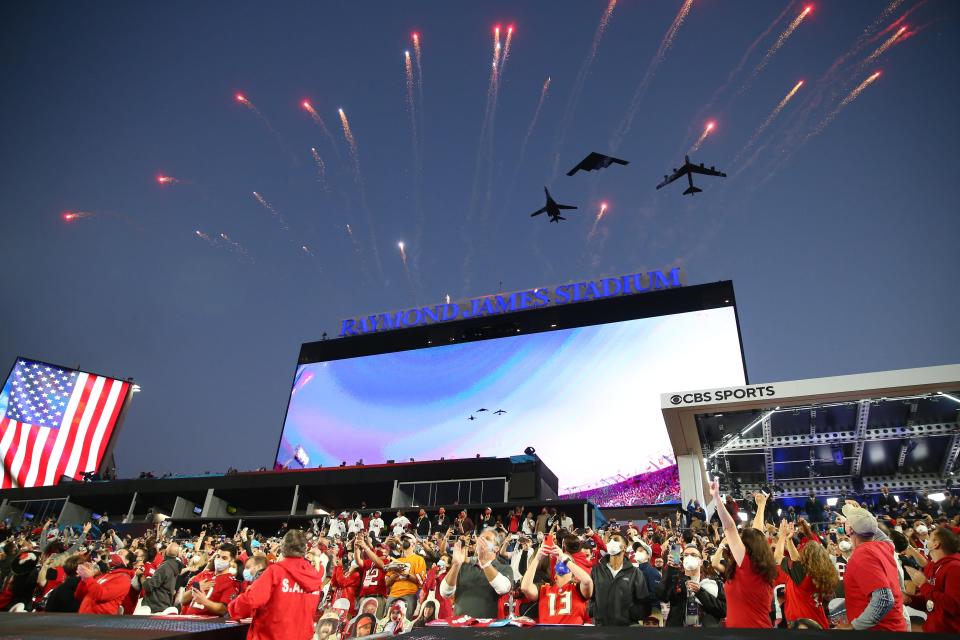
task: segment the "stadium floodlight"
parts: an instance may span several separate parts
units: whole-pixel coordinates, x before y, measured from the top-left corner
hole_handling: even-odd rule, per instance
[[[937,492],[928,495],[929,499],[936,502],[941,502],[945,500],[946,496],[944,492]]]
[[[838,497],[830,497],[832,498],[827,498],[826,503],[827,505],[832,507],[837,505],[838,501]]]
[[[937,392],[937,395],[943,396],[950,399],[959,404],[960,404],[960,398],[957,398],[957,397],[947,393],[941,392]]]
[[[900,501],[900,500],[899,496],[895,495],[893,496],[895,501],[895,502],[899,503]]]
[[[743,522],[745,522],[748,520],[748,516],[745,512],[739,511],[738,514],[739,519]]]

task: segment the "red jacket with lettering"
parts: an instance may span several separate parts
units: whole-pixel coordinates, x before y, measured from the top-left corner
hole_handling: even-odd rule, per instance
[[[117,615],[120,606],[129,593],[133,571],[132,569],[115,569],[102,575],[81,580],[76,589],[75,596],[81,603],[78,613]]]
[[[323,578],[309,562],[302,558],[286,558],[269,566],[251,585],[247,590],[228,605],[228,611],[232,619],[253,618],[247,636],[248,640],[311,640],[314,630],[314,614],[320,602]]]

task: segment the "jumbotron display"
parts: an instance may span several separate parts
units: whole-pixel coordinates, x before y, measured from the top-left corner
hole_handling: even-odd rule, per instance
[[[64,477],[80,480],[85,472],[95,472],[99,467],[114,433],[118,418],[128,397],[131,383],[117,379],[95,375],[46,363],[21,358],[16,361],[0,393],[0,489],[56,485]]]
[[[660,393],[678,389],[741,385],[746,381],[734,307],[724,307],[469,342],[303,364],[297,370],[276,462],[285,466],[331,466],[363,460],[366,464],[398,461],[517,455],[530,445],[558,477],[562,494],[589,494],[603,506],[673,502],[680,496],[673,453],[660,410]]]

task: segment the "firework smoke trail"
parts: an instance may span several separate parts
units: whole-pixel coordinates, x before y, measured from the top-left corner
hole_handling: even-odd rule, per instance
[[[258,202],[278,220],[283,230],[288,231],[289,227],[283,216],[264,198],[257,192],[253,190],[252,194]]]
[[[706,125],[703,131],[699,137],[687,153],[688,156],[698,151],[701,146],[708,136],[713,130],[715,128],[715,124],[712,120],[706,124]]]
[[[406,81],[406,93],[408,116],[409,114],[415,168],[419,167],[419,157],[417,129],[417,123],[415,110],[414,95],[413,89],[414,85],[413,68],[409,51],[404,51],[404,61]]]
[[[874,62],[884,53],[897,42],[900,37],[907,31],[907,26],[902,26],[882,44],[867,58],[861,63],[860,68],[868,66]]]
[[[311,147],[311,154],[317,167],[318,176],[318,180],[322,185],[325,192],[328,196],[330,192],[326,177],[326,165],[316,148]]]
[[[195,236],[203,240],[212,246],[216,247],[216,242],[212,239],[211,239],[209,235],[199,230],[195,230]]]
[[[305,99],[301,103],[301,105],[310,116],[314,123],[317,124],[333,149],[338,161],[340,158],[339,150],[335,139],[325,123],[323,119],[313,106],[311,102]]]
[[[254,261],[247,250],[240,243],[233,240],[224,233],[220,233],[220,238],[230,246],[232,251],[239,254],[244,259],[252,263]]]
[[[715,91],[704,107],[700,110],[695,118],[696,121],[700,121],[703,117],[705,113],[709,112],[714,104],[727,89],[733,81],[736,76],[740,73],[753,52],[770,34],[773,30],[786,16],[792,8],[792,4],[788,3],[781,12],[751,44],[744,53],[736,66],[729,73],[726,79]]]
[[[523,161],[527,145],[537,123],[551,83],[551,78],[547,77],[542,87],[538,102],[529,126],[525,134],[521,144],[518,165],[518,170]]]
[[[341,107],[338,111],[342,126],[344,137],[348,144],[354,169],[354,177],[358,188],[361,204],[366,220],[370,237],[371,246],[378,277],[383,281],[383,270],[378,248],[373,218],[368,205],[365,189],[365,182],[362,175],[358,147],[350,126],[347,116]]]
[[[307,245],[300,245],[300,250],[307,255],[311,257],[316,257],[315,254],[311,251]]]
[[[807,5],[803,10],[786,28],[780,35],[773,45],[769,49],[762,60],[754,69],[751,74],[740,88],[738,95],[743,93],[769,63],[773,57],[782,47],[813,9],[813,5]]]
[[[863,36],[868,37],[872,35],[880,26],[903,2],[903,0],[892,0],[874,22],[866,28],[863,33]]]
[[[734,158],[731,164],[735,165],[739,159],[745,153],[753,146],[764,132],[773,122],[789,102],[804,84],[804,80],[800,80],[785,96],[778,104],[751,137],[740,152]]]
[[[826,128],[839,114],[843,109],[858,98],[862,92],[880,76],[881,72],[877,71],[863,81],[847,95],[831,113],[812,131],[805,137],[804,142],[823,132]]]
[[[618,150],[630,128],[638,112],[640,104],[650,83],[658,70],[693,4],[693,0],[684,0],[678,13],[665,34],[657,51],[650,63],[640,83],[634,93],[627,111],[624,117],[611,138],[610,145],[613,151]]]
[[[236,94],[235,98],[240,104],[244,106],[258,117],[270,132],[279,139],[278,134],[270,122],[249,99],[242,94]]]
[[[593,225],[588,235],[587,240],[590,241],[594,236],[598,227],[599,223],[603,217],[605,213],[608,208],[608,203],[602,202],[601,204]]]
[[[416,66],[417,72],[418,94],[419,99],[422,109],[423,97],[423,83],[422,60],[422,53],[419,34],[413,32],[412,37],[414,48]]]
[[[174,177],[162,174],[157,174],[156,179],[157,183],[162,186],[179,184],[181,182]]]
[[[590,49],[580,66],[562,116],[557,140],[554,150],[554,160],[551,175],[556,175],[559,164],[560,155],[568,131],[579,103],[585,83],[597,55],[602,40],[618,0],[609,0],[607,7],[601,17],[594,34]],[[546,88],[550,81],[549,77],[541,94],[541,101],[536,114],[538,115],[540,106],[546,93]]]
[[[498,76],[502,75],[503,70],[506,64],[510,52],[512,37],[514,28],[511,24],[508,28],[501,58],[499,63]]]
[[[350,224],[346,224],[345,227],[348,234],[353,245],[354,249],[357,254],[361,253],[360,247],[354,235]]]

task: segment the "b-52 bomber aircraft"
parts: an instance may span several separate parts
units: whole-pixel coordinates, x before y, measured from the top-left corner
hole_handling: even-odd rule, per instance
[[[727,177],[726,173],[716,170],[714,166],[706,168],[702,162],[699,165],[691,163],[688,156],[685,156],[685,164],[679,169],[673,168],[673,174],[669,176],[664,175],[664,181],[657,185],[656,188],[658,190],[685,175],[688,177],[688,182],[689,186],[683,193],[683,195],[691,195],[703,191],[693,185],[692,175],[695,173],[708,176],[723,177]]]

